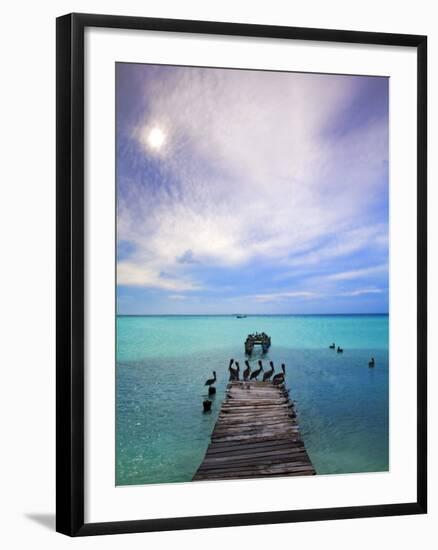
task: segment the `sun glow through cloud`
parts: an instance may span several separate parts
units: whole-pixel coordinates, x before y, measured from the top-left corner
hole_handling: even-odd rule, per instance
[[[154,127],[152,128],[146,128],[143,132],[143,141],[147,144],[148,148],[154,150],[159,151],[164,145],[166,141],[166,136],[163,130],[159,127]]]

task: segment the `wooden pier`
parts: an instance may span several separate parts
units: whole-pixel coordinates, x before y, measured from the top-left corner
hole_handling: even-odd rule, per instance
[[[252,355],[253,350],[256,345],[260,345],[262,348],[263,354],[267,353],[271,345],[271,337],[264,333],[256,333],[248,335],[245,341],[245,355]]]
[[[208,480],[242,479],[246,478],[313,475],[316,473],[304,446],[299,430],[293,405],[284,386],[277,386],[269,382],[250,381],[252,382],[230,382],[227,387],[227,392],[211,437],[211,441],[203,461],[193,477],[193,481]]]

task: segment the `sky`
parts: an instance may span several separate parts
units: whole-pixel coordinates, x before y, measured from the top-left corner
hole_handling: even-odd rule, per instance
[[[299,314],[388,313],[388,78],[376,77],[167,66],[117,63],[116,68],[117,314]]]

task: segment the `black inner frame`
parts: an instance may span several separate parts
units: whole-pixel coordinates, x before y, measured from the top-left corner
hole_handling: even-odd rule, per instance
[[[68,14],[57,19],[56,69],[57,73],[56,119],[57,143],[56,154],[57,210],[56,361],[56,464],[56,531],[71,536],[78,536],[265,524],[427,513],[427,36],[245,24],[86,14]],[[94,523],[84,523],[84,237],[84,31],[86,27],[99,27],[188,33],[271,38],[413,47],[417,49],[417,501],[408,503],[285,511],[233,514]]]

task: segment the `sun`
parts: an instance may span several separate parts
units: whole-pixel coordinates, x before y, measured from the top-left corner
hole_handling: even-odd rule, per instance
[[[146,138],[148,146],[157,151],[161,149],[165,143],[166,139],[165,134],[161,128],[157,127],[153,127],[147,134]]]

